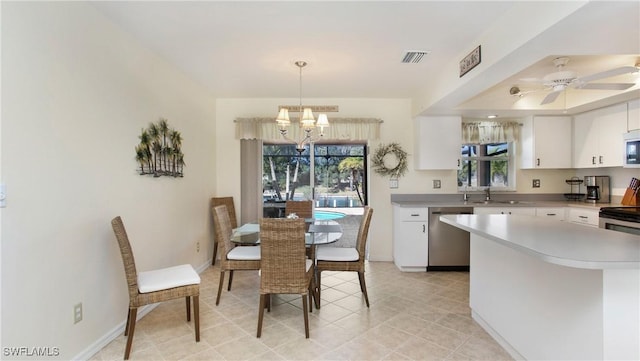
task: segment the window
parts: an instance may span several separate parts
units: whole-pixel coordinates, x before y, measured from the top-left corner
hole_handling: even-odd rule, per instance
[[[314,199],[317,207],[339,208],[344,207],[361,207],[367,204],[366,178],[366,144],[313,144],[313,157],[310,157],[308,144],[302,153],[298,153],[293,144],[272,144],[264,143],[263,148],[263,174],[262,178],[263,192],[263,202],[280,202],[291,199],[295,200]]]
[[[461,190],[466,189],[478,189],[490,187],[505,190],[515,190],[515,166],[514,147],[512,142],[505,142],[505,143],[479,144],[466,144],[461,147],[461,167],[458,171],[458,186]]]

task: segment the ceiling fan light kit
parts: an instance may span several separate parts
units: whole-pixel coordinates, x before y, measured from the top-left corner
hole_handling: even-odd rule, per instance
[[[574,71],[564,69],[569,62],[569,57],[558,57],[552,60],[557,71],[546,75],[541,79],[527,79],[530,81],[541,83],[549,92],[542,101],[541,105],[552,103],[557,99],[560,93],[570,87],[575,89],[612,90],[622,91],[630,88],[636,83],[590,83],[594,81],[621,75],[634,73],[638,71],[637,66],[625,66],[611,69],[581,77]],[[509,91],[510,95],[514,95],[523,96],[524,94],[518,86],[513,86]]]

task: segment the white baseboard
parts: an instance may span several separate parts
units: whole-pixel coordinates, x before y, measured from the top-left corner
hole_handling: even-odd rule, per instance
[[[479,314],[472,310],[471,315],[473,319],[501,346],[516,360],[527,360],[519,352],[486,322]]]
[[[71,359],[74,360],[89,360],[110,343],[118,337],[124,337],[123,334],[125,329],[126,319],[105,334],[84,350]],[[139,308],[136,318],[137,322],[159,305],[157,304],[151,304]],[[209,258],[206,262],[200,265],[196,268],[196,272],[201,273],[211,266],[212,258]]]
[[[111,330],[104,335],[99,339],[73,358],[71,360],[87,360],[91,358],[111,342],[118,337],[125,337],[123,335],[125,328],[126,320],[124,320]],[[142,307],[138,309],[136,320],[138,321],[155,308],[159,304],[150,304]]]

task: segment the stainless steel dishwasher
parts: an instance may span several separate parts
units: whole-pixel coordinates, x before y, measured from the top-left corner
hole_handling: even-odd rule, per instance
[[[442,222],[438,219],[441,215],[456,214],[473,214],[473,207],[429,207],[428,232],[428,264],[427,271],[469,271],[470,239],[468,232]]]

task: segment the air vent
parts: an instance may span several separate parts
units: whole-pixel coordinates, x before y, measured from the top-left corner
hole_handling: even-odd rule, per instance
[[[423,56],[428,54],[428,52],[426,51],[410,50],[412,51],[407,51],[402,60],[402,63],[418,63],[422,60]]]

